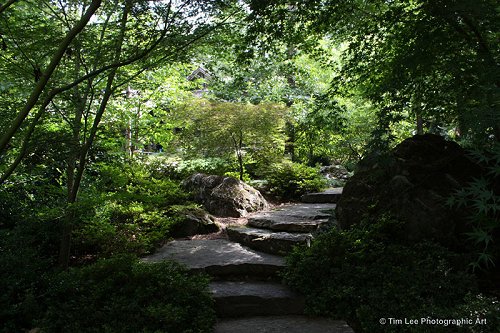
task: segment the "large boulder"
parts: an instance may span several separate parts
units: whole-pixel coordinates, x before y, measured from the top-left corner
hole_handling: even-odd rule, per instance
[[[267,202],[258,190],[232,177],[227,177],[212,175],[208,175],[199,173],[193,175],[184,181],[183,186],[193,194],[196,201],[202,204],[211,213],[217,216],[230,217],[238,217],[245,216],[250,212],[258,211],[269,207]]]
[[[215,218],[204,210],[200,208],[192,208],[188,207],[179,212],[180,219],[173,227],[171,231],[172,236],[177,238],[180,237],[187,237],[195,235],[204,234],[214,233],[219,231],[219,226],[215,222]]]
[[[403,222],[403,230],[399,236],[409,241],[415,241],[423,239],[433,239],[447,246],[460,247],[463,242],[463,234],[469,229],[465,213],[449,207],[446,202],[452,193],[481,173],[481,168],[470,160],[463,149],[457,144],[446,140],[439,136],[431,134],[416,136],[405,140],[393,149],[388,155],[367,157],[361,162],[357,171],[347,182],[337,206],[336,213],[339,225],[343,230],[360,223],[371,223],[385,217],[390,216]]]

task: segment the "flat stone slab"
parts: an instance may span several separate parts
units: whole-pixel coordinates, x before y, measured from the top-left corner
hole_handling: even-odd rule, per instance
[[[275,232],[270,230],[247,227],[227,227],[227,233],[230,240],[240,243],[256,250],[272,254],[283,255],[291,251],[295,245],[304,244],[309,245],[313,237],[310,233],[299,233]]]
[[[315,231],[322,226],[328,224],[330,218],[333,214],[336,204],[297,204],[295,205],[290,205],[282,206],[278,209],[261,213],[255,214],[248,219],[248,225],[257,228],[263,228],[277,231],[296,232],[301,232],[306,233]]]
[[[272,277],[286,265],[282,257],[259,252],[248,248],[236,243],[223,239],[215,239],[213,240],[178,240],[170,242],[161,248],[154,254],[141,259],[145,262],[158,262],[164,260],[173,260],[183,264],[193,271],[202,271],[214,276],[237,275],[247,275],[258,276],[264,278]]]
[[[293,292],[283,285],[272,282],[233,282],[223,281],[210,283],[210,287],[215,303],[215,307],[218,317],[234,317],[264,315],[280,315],[303,314],[305,301],[303,297]]]
[[[283,205],[278,207],[278,208],[260,213],[256,213],[249,218],[256,218],[260,216],[264,216],[273,215],[293,217],[312,220],[319,219],[323,219],[327,218],[333,214],[333,210],[336,208],[336,204],[330,203],[297,203],[299,204]]]
[[[333,188],[327,190],[323,192],[313,193],[304,194],[301,198],[301,201],[305,203],[335,203],[339,200],[343,190],[343,188]]]
[[[269,316],[265,317],[255,317],[235,319],[227,319],[218,321],[215,328],[215,333],[300,333],[354,333],[354,331],[350,328],[346,322],[320,318],[301,316]]]
[[[255,218],[249,219],[247,225],[252,227],[272,230],[275,231],[293,232],[302,233],[307,233],[316,231],[323,226],[327,225],[330,221],[328,219],[312,220],[305,220],[297,218],[293,218],[280,216],[268,216],[270,217]]]

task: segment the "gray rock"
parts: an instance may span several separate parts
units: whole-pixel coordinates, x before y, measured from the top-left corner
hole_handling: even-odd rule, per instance
[[[239,244],[222,239],[217,239],[213,240],[194,240],[172,241],[161,248],[154,254],[141,259],[145,262],[158,262],[164,260],[173,260],[183,264],[193,271],[202,271],[214,276],[251,275],[249,276],[265,279],[274,277],[277,272],[284,268],[285,264],[284,259],[280,257],[252,250]]]
[[[258,216],[262,214],[272,214],[279,215],[288,216],[306,219],[310,220],[319,219],[323,219],[327,218],[333,214],[336,207],[336,204],[327,203],[299,203],[301,204],[284,205],[272,210],[252,215],[254,216]]]
[[[272,254],[283,255],[289,252],[297,245],[304,244],[309,245],[313,237],[311,234],[307,233],[274,232],[270,230],[245,227],[227,227],[227,233],[230,240],[240,243],[256,250]]]
[[[210,287],[215,303],[215,307],[218,317],[252,316],[259,315],[279,315],[302,314],[304,310],[304,306],[305,302],[303,297],[291,291],[283,285],[273,282],[251,282],[243,281],[233,282],[224,281],[220,282],[211,282]]]
[[[252,227],[268,229],[274,231],[294,232],[299,233],[308,233],[316,231],[321,228],[329,224],[329,219],[307,220],[295,217],[280,216],[268,215],[270,216],[254,217],[249,219],[247,225]]]
[[[327,179],[331,179],[346,180],[352,175],[344,166],[336,164],[333,165],[323,166],[320,169],[320,173],[326,177]]]
[[[269,208],[269,205],[259,191],[241,181],[231,177],[226,177],[201,174],[198,173],[185,180],[183,184],[188,191],[192,192],[196,201],[204,205],[207,210],[214,215],[226,217],[237,217],[246,216],[249,212],[253,212]]]
[[[464,236],[470,229],[470,224],[463,209],[450,208],[445,201],[457,190],[481,173],[481,168],[469,159],[465,150],[457,144],[436,135],[426,134],[406,139],[385,155],[370,155],[361,161],[355,174],[346,183],[342,196],[338,203],[336,211],[339,226],[343,229],[348,229],[354,225],[375,223],[390,216],[402,223],[402,230],[392,236],[411,242],[429,239],[436,241],[445,246],[461,250],[467,243]]]
[[[301,198],[301,201],[305,203],[337,203],[339,200],[342,194],[343,190],[343,188],[333,188],[327,190],[323,192],[313,193],[304,194]]]
[[[354,333],[354,331],[350,328],[346,322],[320,318],[301,316],[267,316],[265,317],[256,317],[233,319],[219,320],[215,328],[215,333],[302,333]]]
[[[202,209],[189,208],[181,212],[183,219],[174,225],[172,229],[171,233],[173,237],[186,237],[195,235],[200,234],[205,234],[217,232],[219,231],[219,227],[215,222],[215,218]]]
[[[334,214],[335,204],[298,204],[296,205],[290,205],[282,206],[278,209],[261,213],[255,214],[248,219],[248,225],[253,227],[269,229],[275,231],[298,232],[308,233],[313,232],[326,225],[329,223],[329,219]]]

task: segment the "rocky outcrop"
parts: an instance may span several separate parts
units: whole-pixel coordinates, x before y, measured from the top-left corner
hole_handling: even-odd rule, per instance
[[[453,192],[481,173],[481,169],[467,157],[464,150],[457,144],[435,135],[422,135],[406,139],[392,150],[388,155],[365,158],[359,165],[359,169],[344,187],[343,192],[336,209],[337,220],[341,228],[346,229],[356,224],[377,221],[384,217],[391,216],[403,222],[403,230],[399,236],[409,241],[424,239],[433,239],[447,246],[460,247],[461,239],[468,226],[464,213],[449,207],[445,202]]]
[[[208,175],[199,173],[193,175],[184,181],[183,186],[193,194],[196,201],[202,204],[211,213],[217,216],[230,217],[238,217],[245,216],[250,212],[257,211],[268,208],[268,204],[259,191],[241,181],[231,177]]]
[[[196,208],[187,208],[180,213],[181,217],[182,216],[181,220],[174,225],[171,232],[172,236],[177,238],[180,237],[186,237],[201,234],[207,234],[217,232],[219,231],[219,227],[215,222],[215,218],[202,209]]]
[[[344,181],[351,177],[352,175],[344,166],[337,164],[332,164],[334,165],[323,166],[320,168],[320,172],[324,177],[328,179],[339,180],[344,180]]]

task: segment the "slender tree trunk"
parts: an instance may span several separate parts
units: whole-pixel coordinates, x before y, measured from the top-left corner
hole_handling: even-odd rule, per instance
[[[421,115],[417,112],[416,117],[416,129],[417,135],[423,135],[424,133],[423,123],[423,119]]]
[[[140,130],[139,126],[141,114],[141,105],[139,100],[138,102],[137,111],[135,115],[134,122],[134,132],[133,130],[134,135],[133,138],[134,138],[132,146],[136,149],[138,148],[139,139],[140,135]]]
[[[421,83],[418,82],[414,83],[414,90],[410,100],[411,104],[411,110],[415,116],[416,118],[416,131],[417,135],[423,135],[424,133],[423,119],[421,111],[421,107],[422,107],[420,100],[420,84]]]
[[[243,158],[241,150],[239,150],[237,154],[238,161],[239,167],[239,178],[242,182],[243,181],[244,171],[243,162]]]
[[[295,130],[295,125],[289,119],[286,122],[285,130],[287,135],[287,139],[285,143],[285,147],[284,152],[289,154],[292,161],[296,161],[295,146],[296,135]],[[295,77],[293,73],[289,72],[287,75],[287,81],[289,88],[293,89],[296,88],[296,81]],[[287,60],[292,61],[297,51],[296,47],[292,45],[288,45],[287,50]],[[286,102],[286,107],[291,107],[295,101],[289,96]],[[289,11],[293,11],[295,6],[289,5],[288,7]]]
[[[106,86],[99,108],[97,111],[89,136],[80,150],[78,158],[78,163],[71,187],[71,191],[68,191],[67,212],[64,220],[64,224],[62,230],[59,258],[59,266],[64,269],[68,268],[71,248],[71,237],[74,220],[76,216],[75,211],[75,205],[86,164],[87,156],[89,151],[92,146],[101,120],[110,98],[113,92],[113,83],[117,72],[117,68],[113,68],[108,76]],[[120,60],[128,16],[131,6],[131,1],[127,0],[126,3],[120,26],[120,34],[118,38],[117,45],[115,50],[114,61]]]
[[[39,110],[32,121],[25,135],[24,140],[21,146],[20,152],[14,161],[6,171],[1,175],[0,180],[0,185],[4,183],[13,173],[19,165],[26,154],[27,153],[32,134],[33,134],[36,126],[44,113],[46,108],[52,99],[52,98],[47,97],[41,106],[40,106]]]
[[[131,119],[128,119],[127,124],[127,126],[125,130],[125,141],[126,139],[125,146],[125,150],[127,154],[128,157],[132,157],[133,153],[132,138],[132,124]]]
[[[68,204],[62,227],[62,236],[68,238],[66,242],[61,242],[61,245],[59,262],[64,263],[63,267],[67,267],[69,262],[72,226],[76,217],[77,217],[73,206],[76,200],[73,197],[75,182],[75,170],[77,166],[77,162],[80,152],[80,145],[82,122],[83,115],[88,95],[88,90],[83,97],[80,91],[79,86],[75,86],[73,90],[73,100],[75,108],[75,115],[72,124],[72,133],[66,171],[67,202]],[[80,74],[80,49],[78,44],[75,50],[76,55],[75,60],[75,77],[78,78]]]
[[[290,157],[292,161],[295,161],[296,159],[295,149],[296,131],[294,124],[290,121],[286,121],[285,128],[286,133],[287,135],[287,139],[285,143],[285,154],[289,154]]]
[[[500,142],[500,123],[497,122],[494,127],[494,132],[495,138],[497,142]]]

